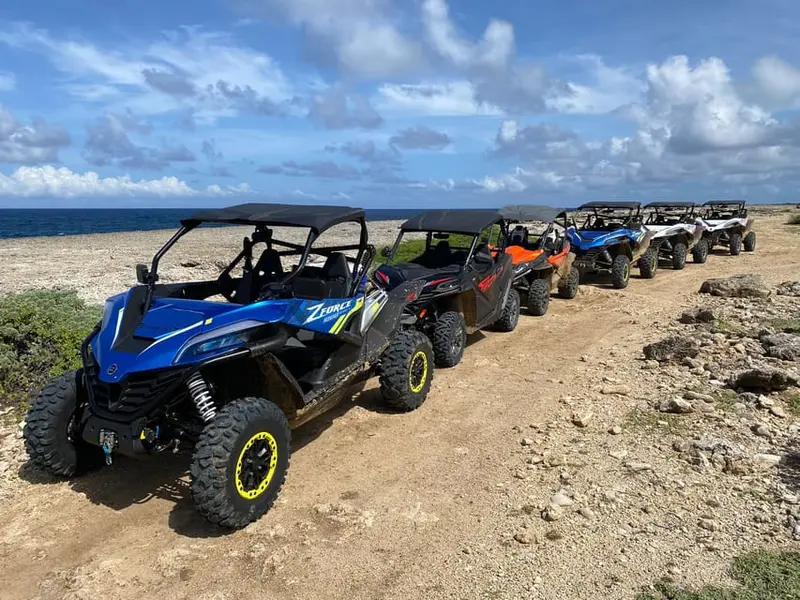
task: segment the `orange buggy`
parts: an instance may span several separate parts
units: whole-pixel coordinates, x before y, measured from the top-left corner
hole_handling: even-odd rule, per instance
[[[552,291],[557,289],[560,297],[570,299],[576,296],[579,284],[579,271],[572,265],[575,256],[565,235],[566,225],[566,213],[561,210],[545,206],[531,205],[504,206],[501,210],[509,232],[506,253],[512,256],[514,272],[514,285],[518,290],[531,315],[541,316],[547,312]],[[541,233],[532,234],[530,229],[525,223],[544,223],[544,229]]]

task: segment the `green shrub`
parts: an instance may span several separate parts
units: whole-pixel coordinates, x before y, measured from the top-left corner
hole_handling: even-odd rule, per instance
[[[711,586],[695,591],[686,589],[671,583],[660,582],[654,585],[651,590],[638,595],[636,600],[783,600],[800,599],[800,553],[786,552],[775,552],[758,550],[737,558],[733,562],[730,571],[731,577],[739,583],[741,587],[729,588]]]
[[[0,405],[24,405],[51,377],[80,366],[80,344],[102,316],[100,307],[86,305],[74,291],[32,291],[0,297]]]
[[[790,219],[786,222],[791,225],[800,225],[800,214],[796,214],[789,218]]]

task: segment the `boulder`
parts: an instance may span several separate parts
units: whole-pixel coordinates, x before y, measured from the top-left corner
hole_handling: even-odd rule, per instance
[[[745,390],[762,392],[781,391],[788,389],[789,387],[798,385],[798,378],[790,372],[778,368],[765,366],[760,368],[749,370],[741,373],[732,380],[730,384],[733,388]]]
[[[646,345],[643,350],[646,359],[660,362],[675,361],[680,361],[686,358],[693,358],[697,356],[699,352],[699,346],[694,340],[684,337],[676,336],[672,336],[659,341]]]
[[[715,319],[715,315],[712,310],[705,308],[695,308],[683,312],[679,320],[682,323],[686,324],[709,323],[713,322]]]
[[[760,276],[751,274],[741,274],[723,278],[717,278],[704,281],[700,289],[700,293],[707,293],[714,296],[725,297],[748,298],[767,298],[771,295],[771,291],[765,282]]]
[[[789,333],[777,333],[770,335],[765,335],[761,336],[760,340],[766,351],[767,356],[787,361],[800,361],[800,336]]]
[[[789,296],[800,297],[800,281],[787,281],[781,283],[777,288],[776,294],[780,295],[784,295]]]

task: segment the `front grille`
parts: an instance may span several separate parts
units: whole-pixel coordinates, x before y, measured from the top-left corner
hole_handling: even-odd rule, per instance
[[[186,373],[185,369],[181,368],[131,374],[119,383],[108,383],[98,380],[96,364],[86,370],[90,404],[94,412],[101,416],[111,419],[128,421],[148,414],[159,400],[181,383]]]

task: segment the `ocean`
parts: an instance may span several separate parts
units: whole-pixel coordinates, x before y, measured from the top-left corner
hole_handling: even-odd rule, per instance
[[[185,218],[194,213],[195,209],[0,209],[0,238],[11,238],[41,236],[53,236],[167,229],[178,228],[180,219]],[[419,209],[366,209],[367,220],[400,220],[408,218],[416,213]]]

